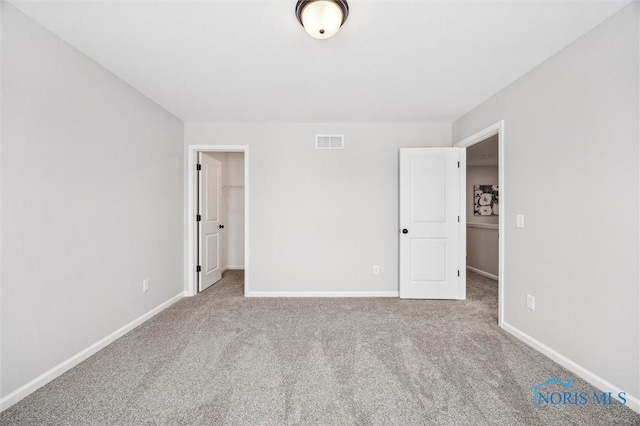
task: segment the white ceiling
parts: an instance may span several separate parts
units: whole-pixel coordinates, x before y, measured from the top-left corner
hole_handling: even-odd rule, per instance
[[[494,135],[482,141],[471,146],[466,149],[466,162],[467,166],[498,166],[499,162],[498,152],[499,154],[498,135]]]
[[[306,34],[294,16],[295,0],[175,1],[119,1],[113,0],[35,1],[17,0],[11,2],[28,15],[185,121],[360,122],[450,122],[462,115],[573,41],[623,7],[628,1],[419,1],[349,1],[350,14],[343,28],[330,40],[317,40]]]

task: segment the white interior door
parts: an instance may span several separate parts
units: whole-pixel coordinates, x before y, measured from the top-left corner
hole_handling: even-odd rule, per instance
[[[200,268],[198,276],[198,287],[201,292],[221,279],[221,238],[220,231],[222,227],[221,220],[221,195],[222,177],[221,162],[205,153],[199,153],[199,163],[201,168],[198,173],[198,240],[198,264]]]
[[[459,148],[407,148],[400,150],[400,275],[400,297],[419,299],[464,299],[466,292],[460,270],[462,266],[461,235],[461,173],[460,162],[461,156]]]

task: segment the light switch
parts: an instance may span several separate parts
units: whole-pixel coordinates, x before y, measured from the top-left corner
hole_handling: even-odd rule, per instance
[[[535,311],[535,297],[531,295],[527,295],[526,302],[527,308],[533,311]]]
[[[519,228],[524,228],[524,215],[519,214],[517,215],[516,216],[516,227]]]

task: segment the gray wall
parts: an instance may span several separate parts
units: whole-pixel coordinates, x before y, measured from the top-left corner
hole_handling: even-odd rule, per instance
[[[505,260],[505,321],[606,380],[636,396],[640,396],[639,369],[639,199],[639,83],[639,52],[638,3],[635,2],[455,122],[452,128],[455,142],[500,120],[505,119]],[[526,294],[536,296],[536,312],[526,309]],[[515,214],[525,214],[525,229],[515,229]]]
[[[479,228],[471,226],[467,226],[467,243],[466,252],[467,266],[492,275],[492,278],[499,276],[499,253],[498,248],[499,244],[498,237],[498,229],[493,229]]]
[[[416,146],[451,146],[450,124],[423,125],[417,124],[240,124],[186,123],[186,144],[249,145],[249,179],[250,260],[248,278],[251,291],[398,291],[398,148]],[[345,148],[341,150],[315,150],[315,134],[335,134],[345,134]],[[373,264],[380,265],[380,275],[372,275]]]
[[[2,185],[2,339],[1,392],[4,396],[174,296],[183,292],[182,263],[182,205],[183,123],[147,98],[7,4],[3,2],[2,85],[3,130]],[[150,277],[152,290],[143,294],[141,281]]]

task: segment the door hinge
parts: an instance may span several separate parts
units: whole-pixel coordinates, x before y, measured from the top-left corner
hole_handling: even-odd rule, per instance
[[[460,168],[460,163],[458,160],[458,164],[457,162],[458,165],[458,168]]]
[[[456,271],[458,272],[458,278],[460,275],[460,270]]]
[[[460,216],[458,216],[457,220],[458,218],[458,222],[460,222]]]
[[[201,168],[201,164],[197,164],[196,166],[196,170],[199,171],[200,171],[202,167]]]
[[[196,267],[196,272],[201,272],[201,267],[202,266],[198,265]]]
[[[202,215],[198,214],[196,216],[196,221],[199,221],[197,222],[201,221],[201,216]]]

